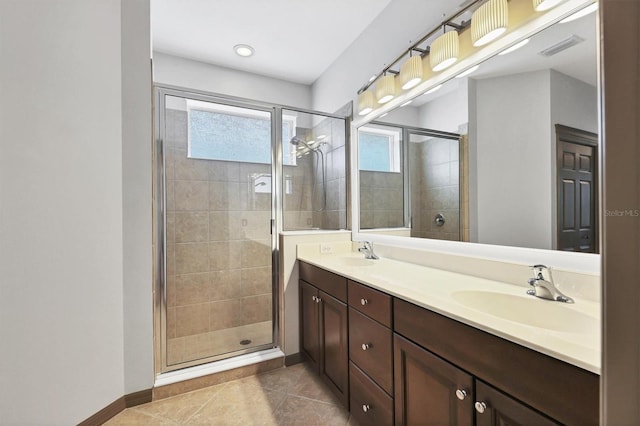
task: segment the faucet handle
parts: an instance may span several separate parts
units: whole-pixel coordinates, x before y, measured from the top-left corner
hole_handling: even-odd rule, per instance
[[[542,271],[540,270],[547,269],[551,269],[547,266],[542,264],[534,264],[536,265],[532,265],[529,267],[533,270],[537,270],[535,269]]]

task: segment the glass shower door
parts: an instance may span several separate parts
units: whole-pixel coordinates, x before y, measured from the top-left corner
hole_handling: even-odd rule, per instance
[[[204,97],[159,90],[160,135],[164,160],[163,180],[165,200],[163,218],[165,226],[164,297],[165,308],[162,318],[163,372],[273,346],[273,239],[271,229],[274,209],[272,201],[273,113],[272,109],[216,102]]]

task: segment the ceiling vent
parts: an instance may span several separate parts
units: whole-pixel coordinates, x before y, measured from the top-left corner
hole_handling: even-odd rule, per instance
[[[539,52],[538,54],[545,57],[549,57],[578,44],[586,40],[574,34],[571,36],[557,43],[550,47]]]

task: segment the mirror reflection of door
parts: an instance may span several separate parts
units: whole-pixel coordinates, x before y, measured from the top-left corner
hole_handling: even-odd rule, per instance
[[[592,133],[556,124],[557,154],[557,250],[593,253],[598,253],[598,241],[597,228],[598,224],[597,205],[597,135]]]

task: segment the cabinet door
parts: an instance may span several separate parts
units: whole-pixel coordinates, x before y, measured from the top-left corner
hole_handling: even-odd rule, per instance
[[[349,403],[348,386],[348,322],[347,305],[320,290],[319,295],[320,301],[320,348],[321,352],[320,361],[320,374],[347,408]]]
[[[476,382],[476,424],[479,426],[507,426],[530,425],[542,426],[558,424],[516,400],[489,386],[478,380]]]
[[[473,377],[450,364],[426,350],[395,334],[394,339],[394,380],[395,402],[395,424],[400,425],[471,425],[473,421]]]
[[[319,315],[318,289],[302,280],[299,281],[300,315],[300,340],[301,352],[305,355],[316,371],[319,369],[320,361]]]

